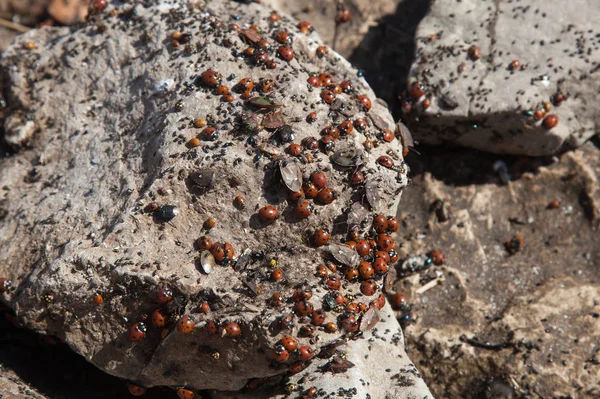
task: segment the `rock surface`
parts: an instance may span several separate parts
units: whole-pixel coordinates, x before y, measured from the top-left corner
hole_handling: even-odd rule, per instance
[[[536,156],[553,154],[562,149],[579,146],[597,133],[600,116],[597,95],[600,85],[598,75],[600,56],[597,20],[600,15],[600,3],[586,0],[571,1],[567,8],[562,1],[533,0],[517,3],[507,0],[438,0],[433,2],[428,14],[421,22],[417,31],[417,50],[403,107],[407,111],[412,108],[412,117],[418,116],[418,123],[414,123],[414,134],[422,143],[435,144],[446,143],[470,147],[490,152]],[[541,121],[549,115],[557,115],[560,123],[551,128]],[[424,91],[411,89],[413,84],[424,84]]]
[[[425,253],[437,249],[443,250],[446,260],[444,266],[433,265],[415,274],[408,272],[394,287],[409,297],[414,321],[404,328],[410,356],[419,367],[435,397],[451,398],[530,398],[547,397],[598,398],[600,382],[600,276],[597,269],[600,264],[600,195],[600,149],[588,144],[555,160],[544,158],[533,159],[492,156],[462,149],[453,151],[425,148],[422,156],[409,156],[407,161],[413,168],[413,183],[403,196],[399,217],[405,227],[401,231],[404,254],[423,256],[417,266],[422,266]],[[504,244],[516,234],[523,238],[525,247],[511,256]],[[507,185],[493,167],[499,161],[504,162],[511,181]]]
[[[316,266],[329,260],[329,250],[315,247],[310,237],[318,228],[330,228],[333,244],[345,238],[354,218],[361,234],[369,229],[372,212],[361,211],[370,204],[375,211],[393,215],[407,181],[400,141],[382,142],[370,151],[339,159],[339,153],[324,149],[305,152],[296,162],[306,180],[312,171],[323,170],[337,195],[332,205],[315,204],[314,214],[306,220],[295,219],[288,191],[279,177],[278,159],[294,160],[284,152],[291,130],[255,133],[255,121],[276,126],[277,119],[263,109],[280,108],[285,122],[291,126],[296,144],[306,137],[317,137],[325,126],[365,117],[370,127],[363,134],[354,129],[336,141],[336,150],[362,150],[364,141],[394,123],[390,114],[377,102],[365,113],[359,95],[375,96],[345,60],[330,50],[324,58],[315,57],[318,35],[300,33],[294,21],[283,15],[276,24],[262,5],[213,0],[200,9],[164,1],[108,9],[78,29],[63,28],[36,30],[20,36],[2,57],[2,87],[6,102],[3,140],[18,153],[1,161],[0,275],[10,279],[13,287],[1,296],[26,328],[58,337],[100,369],[141,385],[196,389],[239,390],[252,378],[275,378],[278,387],[296,355],[280,365],[272,362],[281,336],[290,335],[316,351],[334,341],[354,337],[343,328],[344,306],[325,313],[333,333],[319,327],[311,337],[298,337],[298,327],[310,324],[300,303],[290,299],[297,288],[313,292],[309,303],[318,310],[336,297],[316,275]],[[401,383],[373,374],[373,383],[346,377],[345,385],[323,373],[317,386],[328,391],[353,388],[377,398],[391,391],[396,397],[431,396],[404,354],[401,334],[396,340],[374,340],[372,353],[403,356],[392,369]],[[267,50],[277,69],[254,64],[261,58],[241,56],[249,41],[258,44],[257,31],[247,27],[255,23],[271,45],[273,32],[285,28],[293,37],[294,60],[275,59],[276,46]],[[260,97],[254,101],[263,112],[255,111],[235,92],[231,101],[207,86],[200,73],[212,68],[223,76],[223,84],[231,88],[245,76],[256,82],[255,97],[268,93],[275,103]],[[236,261],[207,268],[200,264],[196,240],[204,234],[217,242],[233,244]],[[330,107],[321,100],[323,92],[306,84],[310,74],[327,71],[337,83],[349,78],[354,88],[341,93]],[[381,297],[361,295],[359,283],[343,282],[340,292],[350,302],[381,307]],[[369,360],[361,361],[364,338],[355,337],[346,350],[357,365],[349,372],[370,375]],[[351,187],[348,181],[353,168],[339,165],[359,162],[367,184]],[[281,217],[270,225],[256,215],[266,204],[278,208]],[[132,343],[127,331],[144,322],[148,329],[142,341]],[[213,142],[210,133],[194,127],[196,119],[204,117],[220,136]],[[167,317],[165,329],[153,327],[151,314],[159,307]],[[185,315],[197,322],[188,334],[175,329]],[[227,337],[224,327],[233,322],[241,327],[240,337]],[[173,299],[161,307],[158,292],[171,290]],[[271,281],[274,263],[285,273],[282,281]],[[386,153],[395,165],[388,169],[376,161]],[[278,308],[269,298],[281,291],[284,302]],[[179,213],[167,223],[168,205],[175,205]],[[313,375],[317,362],[296,376]],[[287,314],[291,320],[290,330],[280,327]],[[310,111],[318,113],[314,123],[305,122]],[[161,207],[154,214],[148,210],[153,200]],[[178,30],[184,33],[175,44],[171,33]],[[244,206],[234,205],[237,194],[245,198]],[[208,217],[216,219],[216,226],[206,230]],[[30,51],[23,44],[29,40],[38,46]],[[294,162],[283,165],[284,171],[294,171]],[[198,146],[189,140],[195,136],[202,138]],[[218,334],[211,333],[213,319]]]

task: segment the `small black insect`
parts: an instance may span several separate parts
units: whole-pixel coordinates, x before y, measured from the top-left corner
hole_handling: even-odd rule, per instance
[[[158,219],[164,222],[168,222],[170,221],[178,215],[179,211],[175,205],[161,205],[155,214]]]

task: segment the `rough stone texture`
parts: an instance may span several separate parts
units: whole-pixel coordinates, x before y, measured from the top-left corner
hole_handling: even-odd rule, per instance
[[[423,143],[436,144],[449,143],[492,152],[535,156],[552,154],[562,149],[579,146],[596,133],[600,115],[596,97],[600,86],[598,75],[600,56],[597,20],[600,15],[600,2],[580,0],[570,2],[567,8],[562,1],[531,0],[519,3],[507,0],[436,0],[419,26],[417,33],[417,49],[415,61],[409,78],[413,82],[418,81],[426,85],[426,95],[412,104],[413,116],[420,115],[414,126],[414,135]],[[550,130],[546,129],[532,116],[523,115],[523,111],[544,109],[543,101],[551,103],[555,94],[560,92],[568,99],[548,112],[559,116],[560,123]],[[479,46],[481,55],[477,61],[471,61],[467,50],[472,46]],[[424,110],[423,102],[428,97],[432,105]],[[513,60],[519,60],[520,66],[514,69],[510,66]]]
[[[405,328],[410,357],[416,362],[435,396],[449,398],[598,398],[600,382],[600,276],[598,272],[600,263],[600,195],[600,150],[590,143],[557,159],[500,158],[472,151],[424,148],[423,156],[409,156],[407,161],[413,168],[413,183],[403,196],[399,217],[405,225],[401,232],[404,253],[414,256],[441,248],[447,260],[444,266],[434,266],[399,280],[395,288],[409,297],[414,322]],[[526,246],[511,257],[503,244],[515,234],[522,235]],[[443,223],[429,206],[437,200],[443,200],[453,216]],[[512,181],[505,185],[492,166],[499,160],[505,163]],[[547,209],[555,199],[560,203],[558,209]],[[425,283],[431,288],[422,293]]]
[[[278,27],[269,22],[269,12],[260,6],[214,0],[201,9],[148,1],[135,7],[110,8],[78,29],[41,29],[22,35],[2,57],[2,88],[7,103],[3,139],[19,153],[1,161],[0,275],[10,278],[15,288],[1,299],[14,310],[24,327],[56,336],[102,370],[146,386],[163,385],[196,389],[238,390],[252,377],[284,376],[286,365],[273,366],[267,355],[283,334],[297,334],[297,326],[307,321],[295,316],[292,332],[275,330],[281,316],[292,312],[292,301],[279,308],[268,306],[268,299],[278,290],[288,299],[296,288],[312,289],[312,304],[319,309],[327,291],[322,281],[313,276],[316,265],[325,261],[328,251],[309,247],[309,237],[319,226],[331,229],[333,243],[345,237],[347,208],[354,202],[367,202],[363,187],[349,188],[349,169],[332,165],[328,154],[315,150],[312,162],[300,165],[305,176],[318,169],[326,171],[329,186],[335,188],[339,196],[331,206],[316,205],[315,214],[305,221],[295,221],[286,202],[289,193],[277,178],[274,155],[284,156],[283,147],[266,142],[271,133],[259,133],[257,147],[250,146],[238,125],[240,113],[248,111],[236,93],[232,103],[226,103],[197,81],[201,72],[211,67],[222,74],[230,88],[242,77],[275,79],[272,97],[283,104],[282,112],[296,134],[296,142],[319,133],[328,124],[361,116],[371,119],[369,137],[377,133],[372,118],[391,127],[394,121],[385,108],[375,102],[367,116],[360,109],[355,95],[363,93],[374,99],[373,93],[346,61],[332,51],[322,60],[313,55],[320,42],[316,34],[306,36],[295,29],[296,22],[284,16]],[[380,201],[374,206],[375,211],[393,215],[407,181],[398,140],[374,148],[361,168],[369,182],[379,184]],[[276,28],[293,32],[296,59],[288,63],[278,59],[275,71],[259,67],[231,52],[246,48],[238,34],[227,26],[233,14],[239,27],[258,24],[268,38]],[[180,334],[171,323],[163,333],[149,324],[146,338],[136,344],[127,340],[128,328],[153,313],[158,287],[172,288],[175,298],[165,309],[174,316],[190,315],[198,321],[191,334]],[[238,271],[218,265],[209,275],[201,273],[194,240],[208,234],[215,241],[231,243],[239,256],[246,247],[265,258],[254,258]],[[405,368],[398,379],[410,382],[398,387],[395,380],[378,381],[363,388],[361,381],[349,378],[347,384],[378,398],[392,391],[396,397],[431,396],[404,354],[397,364]],[[338,95],[345,107],[339,112],[320,102],[320,92],[306,85],[309,72],[330,72],[336,80],[351,79],[356,91]],[[187,150],[185,143],[200,132],[191,125],[197,117],[206,117],[220,132],[220,140]],[[235,339],[208,334],[206,325],[211,318],[221,323],[234,320],[242,326],[242,337]],[[143,210],[151,200],[177,206],[180,214],[167,224]],[[202,194],[191,180],[193,172],[211,167],[217,171],[214,187]],[[312,338],[298,338],[299,343],[319,348],[347,334],[319,331]],[[278,207],[282,216],[273,225],[263,225],[255,214],[266,203]],[[374,353],[402,353],[403,341],[379,340],[371,347]],[[355,131],[337,142],[337,147],[361,148],[365,136]],[[348,353],[356,358],[356,369],[367,375],[369,362],[358,363],[362,339],[348,343]],[[374,298],[361,297],[358,283],[344,283],[341,292],[367,304]],[[275,259],[286,275],[281,283],[270,282],[269,259]],[[170,33],[178,29],[193,36],[188,44],[173,48]],[[386,169],[375,160],[387,152],[396,157],[394,168]],[[318,386],[335,391],[339,379],[322,378]],[[201,226],[210,215],[217,220],[217,226],[207,233]],[[236,209],[232,203],[236,194],[245,196],[245,209]],[[198,306],[206,300],[212,305],[208,315],[199,314]],[[309,125],[304,119],[309,111],[318,112],[317,122]],[[23,42],[32,40],[38,48],[26,51]],[[99,306],[91,300],[99,292],[105,301]],[[335,322],[339,314],[328,312],[327,320]],[[257,285],[256,297],[249,286]],[[232,47],[222,44],[227,37]]]

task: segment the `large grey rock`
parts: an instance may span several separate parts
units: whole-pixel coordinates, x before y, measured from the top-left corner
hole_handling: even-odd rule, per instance
[[[232,103],[226,102],[199,81],[201,72],[213,67],[230,88],[243,77],[274,79],[274,90],[268,94],[283,105],[281,111],[295,133],[295,143],[309,136],[317,137],[324,126],[363,117],[371,121],[367,135],[374,138],[381,126],[394,124],[391,115],[378,102],[365,114],[356,99],[363,93],[374,99],[372,91],[343,58],[331,51],[322,60],[314,55],[320,41],[316,34],[301,34],[295,21],[283,15],[280,23],[273,23],[264,7],[227,1],[199,2],[199,8],[163,0],[135,6],[111,7],[79,29],[41,29],[22,35],[2,57],[2,84],[7,104],[3,139],[19,153],[1,161],[0,275],[11,279],[14,288],[1,296],[27,328],[57,336],[102,370],[145,386],[162,385],[195,389],[239,390],[252,378],[284,377],[289,364],[273,364],[269,354],[283,335],[295,336],[300,345],[309,345],[316,350],[336,340],[351,338],[341,329],[331,334],[320,327],[312,337],[298,337],[298,328],[309,320],[294,315],[292,329],[279,331],[280,318],[293,312],[294,302],[289,299],[297,288],[313,291],[310,301],[318,310],[329,291],[323,281],[314,276],[316,266],[328,259],[328,251],[310,244],[310,235],[321,226],[332,231],[332,242],[339,243],[349,230],[345,218],[354,202],[369,208],[364,186],[352,187],[349,182],[350,169],[331,163],[330,153],[315,150],[299,164],[305,180],[312,171],[323,170],[339,197],[330,206],[315,205],[314,215],[303,221],[294,220],[288,190],[279,180],[275,157],[285,157],[284,148],[265,131],[256,135],[256,147],[248,143],[249,131],[241,129],[241,117],[250,111],[236,92]],[[370,185],[377,186],[378,201],[371,200],[373,209],[357,220],[365,232],[374,211],[394,215],[407,180],[398,139],[363,154],[365,163],[360,167]],[[396,397],[431,396],[404,354],[402,338],[395,340],[374,340],[373,352],[401,355],[397,363],[377,366],[399,371],[398,380],[410,382],[398,387],[395,380],[382,380],[368,361],[360,362],[364,338],[349,342],[347,351],[363,374],[373,373],[373,384],[366,387],[350,373],[345,385],[378,398],[391,391]],[[231,20],[244,29],[254,23],[271,43],[272,32],[283,28],[293,34],[295,59],[288,63],[278,59],[272,71],[238,55],[248,46],[230,25]],[[235,266],[215,266],[209,274],[202,272],[195,241],[202,235],[233,244],[238,261]],[[309,73],[329,71],[337,82],[350,78],[355,90],[340,95],[332,108],[321,101],[320,93],[306,84]],[[151,326],[150,315],[157,309],[156,296],[160,287],[172,289],[174,299],[163,310],[171,316],[164,330]],[[203,116],[221,133],[218,140],[189,149],[185,142],[200,133],[192,121]],[[179,214],[167,224],[143,209],[152,201],[177,206]],[[207,326],[212,319],[220,326],[237,321],[243,333],[237,339],[210,334]],[[268,203],[280,210],[280,218],[269,226],[257,219],[257,210]],[[376,297],[361,296],[358,283],[343,282],[341,293],[367,305]],[[366,135],[354,131],[337,141],[337,148],[361,148]],[[128,341],[128,329],[144,319],[149,331],[141,342]],[[188,335],[175,330],[175,321],[183,314],[197,319],[195,327]],[[216,171],[213,186],[203,191],[196,172]],[[190,42],[174,48],[170,34],[176,30],[191,34]],[[280,282],[270,281],[273,258],[285,274]],[[327,390],[337,389],[339,379],[321,378],[317,386]],[[384,153],[395,157],[394,168],[385,168],[376,162]],[[271,306],[270,297],[280,291],[285,301],[281,307]],[[202,226],[209,216],[218,224],[208,232]],[[337,324],[340,314],[329,310],[326,321]],[[245,197],[245,208],[234,207],[237,194]],[[310,111],[318,113],[316,123],[305,122]],[[38,48],[28,51],[22,43],[32,40]],[[238,257],[248,249],[254,255],[241,262]],[[199,312],[203,302],[210,302],[208,314]],[[103,304],[92,302],[97,293],[103,295]],[[398,328],[394,321],[387,321],[390,331]]]
[[[411,84],[418,81],[426,85],[426,94],[415,102],[407,94],[407,101],[412,101],[413,116],[418,116],[418,123],[414,124],[416,138],[424,143],[438,144],[447,143],[493,152],[536,156],[552,154],[562,149],[578,146],[597,133],[600,114],[597,98],[600,82],[597,65],[599,61],[597,20],[600,16],[600,2],[579,0],[569,2],[568,8],[563,1],[531,0],[517,3],[504,0],[438,0],[432,3],[429,13],[421,22],[417,31],[417,51],[409,79]],[[551,129],[544,128],[541,122],[523,113],[544,108],[545,102],[552,107],[546,114],[558,115],[559,124]],[[468,54],[471,45],[480,48],[480,58],[474,61]],[[559,106],[551,106],[558,92],[567,98]],[[520,66],[514,69],[510,66],[513,60],[519,60]],[[432,105],[424,110],[423,101],[428,98]]]

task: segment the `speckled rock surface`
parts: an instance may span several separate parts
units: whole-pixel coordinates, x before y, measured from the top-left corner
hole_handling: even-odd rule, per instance
[[[340,243],[355,223],[360,234],[369,232],[373,211],[394,215],[407,180],[400,141],[382,142],[369,152],[362,150],[365,139],[377,140],[381,128],[394,125],[388,110],[375,102],[367,113],[359,101],[360,95],[375,96],[346,61],[330,50],[324,58],[315,57],[318,35],[300,33],[295,22],[284,16],[275,24],[266,8],[221,0],[189,7],[177,3],[149,1],[134,7],[109,8],[82,27],[35,30],[20,37],[2,56],[2,86],[6,104],[3,139],[18,153],[1,161],[0,275],[11,280],[13,287],[1,296],[25,327],[58,337],[100,369],[141,385],[196,389],[239,390],[252,378],[283,377],[299,355],[292,353],[288,362],[273,363],[278,341],[288,334],[317,352],[331,341],[351,339],[347,353],[359,354],[363,339],[345,331],[354,324],[342,324],[352,307],[330,305],[336,296],[315,273],[317,265],[332,260],[328,247],[315,248],[311,236],[319,227],[331,230],[331,243]],[[295,219],[288,191],[279,176],[279,160],[287,171],[298,167],[306,180],[312,171],[323,170],[337,197],[331,205],[315,202],[313,214],[306,220]],[[365,117],[369,126],[365,133],[353,129],[336,141],[335,150],[352,151],[352,158],[326,148],[307,150],[295,160],[284,151],[290,139],[297,143],[308,137],[318,138],[324,126]],[[364,387],[362,382],[349,377],[345,389],[356,388],[378,398],[388,391],[403,397],[431,395],[405,357],[398,361],[401,386],[391,379]],[[245,30],[254,23],[271,45],[273,32],[285,28],[293,37],[294,59],[288,62],[275,57],[278,44],[266,52],[277,68],[270,69],[241,54],[250,42],[258,42],[256,30]],[[223,76],[222,83],[230,88],[246,76],[257,82],[253,96],[268,95],[274,101],[256,111],[234,91],[231,102],[204,84],[200,73],[212,68]],[[235,261],[213,266],[208,275],[200,263],[196,240],[206,234],[213,242],[232,243]],[[320,327],[309,337],[299,337],[299,327],[311,325],[299,303],[290,298],[297,289],[311,291],[310,306],[336,308],[325,313],[330,332]],[[330,72],[336,83],[349,78],[354,88],[339,94],[331,107],[321,100],[322,91],[306,84],[310,73]],[[348,303],[381,306],[382,276],[374,279],[379,291],[371,296],[361,295],[359,282],[344,281],[340,264],[337,275]],[[289,129],[256,133],[252,120],[268,125],[269,109],[279,110]],[[260,220],[258,210],[267,204],[278,209],[281,216],[271,225]],[[128,331],[138,323],[145,323],[148,331],[140,342],[128,340]],[[197,322],[189,334],[178,331],[174,325],[184,315]],[[205,118],[219,135],[213,142],[204,128],[193,127],[196,118]],[[348,179],[357,166],[365,176],[366,185],[351,186]],[[159,307],[167,317],[165,328],[154,327],[151,315]],[[175,205],[179,213],[167,223],[161,216],[165,205]],[[233,321],[241,327],[240,337],[228,337],[224,327]],[[158,305],[158,291],[170,289],[173,299],[166,305]],[[388,341],[391,353],[403,352],[402,340]],[[285,274],[280,281],[271,281],[275,263]],[[376,160],[385,154],[394,164],[386,168]],[[270,297],[280,291],[284,302],[276,307]],[[146,209],[153,200],[162,208],[153,214]],[[172,31],[183,31],[178,43],[173,44]],[[38,48],[27,51],[23,42],[32,40]],[[206,219],[215,218],[216,226],[206,231]],[[244,206],[234,206],[234,197],[244,196]],[[308,112],[317,113],[314,123],[305,122]],[[333,389],[324,373],[321,386]],[[190,145],[195,135],[202,139],[196,148]],[[199,177],[213,170],[214,180]],[[289,315],[291,323],[282,327],[282,319]],[[377,343],[374,353],[387,351]],[[102,304],[93,302],[101,294]]]
[[[413,321],[404,328],[409,356],[417,365],[435,396],[447,398],[600,398],[600,274],[600,202],[600,149],[589,143],[556,159],[548,158],[501,157],[463,149],[449,150],[425,149],[423,156],[410,155],[406,161],[412,166],[412,184],[403,197],[398,217],[405,227],[400,231],[404,256],[422,256],[413,271],[400,268],[396,290],[407,295]],[[425,254],[436,249],[443,251],[446,263],[422,268]],[[511,256],[504,244],[516,234],[523,238],[525,247]],[[507,175],[503,177],[493,169],[498,161],[505,163]],[[508,184],[502,183],[505,177],[511,178]]]
[[[498,153],[538,156],[552,154],[564,148],[577,147],[597,133],[600,116],[597,98],[600,82],[598,75],[600,57],[597,20],[600,15],[600,2],[581,0],[569,2],[569,7],[564,7],[564,2],[535,0],[518,2],[501,0],[438,0],[433,3],[427,16],[422,20],[416,33],[417,47],[416,55],[409,79],[411,83],[419,82],[425,85],[425,93],[421,98],[419,91],[405,93],[405,108],[412,107],[412,113],[407,119],[419,118],[414,125],[414,134],[422,143],[437,144],[448,143]],[[541,118],[551,114],[559,117],[559,124],[552,128],[544,127]],[[478,48],[478,59],[468,51],[473,46]],[[557,95],[563,95],[565,99],[558,107]],[[533,113],[544,108],[548,106],[545,115]],[[425,109],[424,100],[432,104]]]

